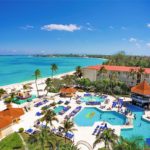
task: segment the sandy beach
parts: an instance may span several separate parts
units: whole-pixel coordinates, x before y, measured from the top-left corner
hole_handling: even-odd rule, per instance
[[[30,83],[34,85],[35,84],[35,80],[28,80],[30,81],[26,81],[18,83],[11,84],[2,86],[0,86],[0,88],[5,88],[3,89],[12,88],[16,88],[18,86],[25,84],[29,84]],[[75,71],[72,71],[68,72],[56,75],[52,76],[55,78],[61,78],[62,76],[69,75],[73,74]],[[38,79],[38,83],[42,83],[46,81],[45,80],[48,78],[51,78],[51,76],[47,77],[41,78]]]

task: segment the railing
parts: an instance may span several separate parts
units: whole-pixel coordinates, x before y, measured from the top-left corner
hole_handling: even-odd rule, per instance
[[[150,99],[148,98],[144,98],[131,95],[131,97],[132,99],[142,103],[149,103],[150,101]]]

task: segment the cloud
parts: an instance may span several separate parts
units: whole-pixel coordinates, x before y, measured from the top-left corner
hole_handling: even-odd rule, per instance
[[[146,43],[146,46],[150,48],[150,43]]]
[[[64,24],[48,24],[50,25],[45,25],[41,27],[41,30],[50,31],[56,30],[59,31],[65,31],[72,32],[78,30],[80,30],[82,28],[74,24],[62,25]]]
[[[19,28],[26,30],[33,29],[35,27],[31,25],[24,25],[26,26],[22,26]]]
[[[147,27],[150,28],[150,23],[149,24],[148,22]]]
[[[109,26],[109,29],[114,29],[114,27],[113,26]]]
[[[137,42],[137,39],[132,37],[129,39],[129,42]]]
[[[123,27],[122,25],[121,30],[127,30],[127,29],[124,25]]]

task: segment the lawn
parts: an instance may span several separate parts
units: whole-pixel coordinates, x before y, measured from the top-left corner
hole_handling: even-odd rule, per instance
[[[24,145],[23,147],[22,141],[19,136],[18,133],[14,133],[10,135],[5,138],[1,141],[0,142],[0,150],[24,150]],[[55,149],[58,142],[59,144],[59,150],[73,150],[75,149],[71,148],[72,142],[70,140],[66,140],[66,144],[64,138],[61,137],[53,134],[51,134],[48,138],[49,140],[52,144]],[[31,145],[28,141],[29,137],[29,135],[25,133],[21,133],[21,135],[23,138],[29,150],[41,150],[41,145],[40,141],[34,143],[34,141]],[[48,143],[46,141],[45,143],[44,150],[50,150],[50,147]]]
[[[66,140],[66,144],[64,138],[61,137],[53,134],[48,137],[50,142],[51,142],[55,150],[57,143],[59,143],[59,150],[73,150],[75,149],[71,148],[72,142],[70,140]],[[21,133],[21,134],[25,141],[29,150],[41,150],[41,145],[40,141],[36,142],[32,144],[31,145],[28,141],[29,137],[29,135],[25,133]],[[45,150],[50,150],[50,148],[48,144],[49,143],[46,143],[44,149]]]
[[[16,150],[14,149],[19,150],[24,150],[24,145],[23,147],[22,141],[19,136],[18,133],[13,133],[11,134],[5,138],[1,141],[0,142],[0,150]]]

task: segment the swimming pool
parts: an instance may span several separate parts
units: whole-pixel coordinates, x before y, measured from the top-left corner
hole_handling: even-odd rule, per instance
[[[54,112],[57,114],[63,110],[64,108],[64,106],[59,106],[54,108]]]
[[[30,102],[37,97],[35,96],[37,95],[32,95],[32,96],[26,99],[20,99],[14,98],[13,103],[20,104],[22,104],[26,102]]]
[[[125,116],[114,111],[109,111],[105,112],[98,109],[94,107],[86,107],[74,117],[74,122],[79,126],[92,126],[95,122],[100,121],[105,121],[113,125],[121,125],[125,124],[126,120],[126,117]]]
[[[82,102],[92,102],[90,101],[99,102],[103,102],[104,100],[105,99],[98,96],[85,96],[80,99]]]
[[[133,124],[134,124],[134,128],[132,129],[123,129],[121,130],[121,134],[124,138],[128,138],[129,139],[133,137],[134,136],[142,136],[144,139],[149,138],[150,138],[150,122],[147,121],[142,119],[142,115],[144,114],[144,110],[139,107],[129,104],[126,105],[129,110],[133,112],[136,116],[136,119],[134,119]]]

